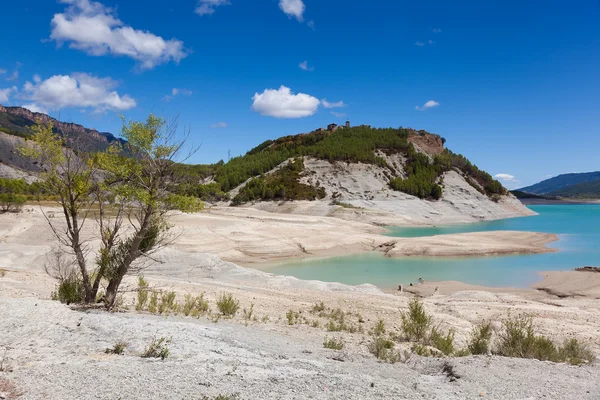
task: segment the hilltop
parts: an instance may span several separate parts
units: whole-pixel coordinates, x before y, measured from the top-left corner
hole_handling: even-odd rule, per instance
[[[590,199],[600,198],[600,171],[595,172],[562,174],[558,176],[545,180],[533,185],[519,189],[519,191],[531,194],[555,197]]]
[[[339,127],[334,131],[319,130],[265,141],[242,156],[234,158],[228,162],[207,166],[181,166],[181,174],[195,179],[177,189],[184,193],[197,195],[208,201],[255,208],[275,212],[338,216],[347,219],[356,219],[385,224],[425,224],[470,222],[511,217],[531,214],[500,183],[471,163],[468,159],[445,148],[445,138],[429,132],[407,128],[378,128],[363,125],[354,127]]]

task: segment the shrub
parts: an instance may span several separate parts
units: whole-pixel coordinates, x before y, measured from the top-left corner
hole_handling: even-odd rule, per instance
[[[312,306],[311,313],[318,313],[325,311],[326,308],[323,302],[322,301],[320,303],[316,303],[313,307]]]
[[[528,358],[532,358],[533,350],[536,337],[534,331],[532,322],[533,320],[531,316],[524,314],[512,317],[510,315],[502,321],[502,330],[499,332],[495,352],[500,355],[509,357]]]
[[[15,194],[11,193],[0,193],[0,212],[20,212],[26,200],[25,196]]]
[[[378,336],[384,335],[386,331],[385,326],[385,324],[383,320],[379,320],[377,324],[375,326],[373,330],[373,335]]]
[[[251,303],[250,308],[247,310],[245,307],[243,310],[243,316],[245,321],[251,321],[253,316],[254,310],[254,303]]]
[[[344,344],[341,338],[336,339],[334,338],[330,338],[325,337],[325,339],[323,343],[324,348],[336,350],[341,350],[344,346]]]
[[[153,292],[149,302],[148,309],[149,312],[154,314],[155,313],[157,312],[158,308],[158,294],[157,292]]]
[[[0,268],[0,277],[5,277],[6,275],[7,270],[6,269]]]
[[[413,298],[408,304],[409,310],[401,314],[402,324],[402,330],[406,339],[410,341],[425,341],[427,334],[430,330],[432,322],[432,317],[427,314],[421,302],[417,298]]]
[[[77,271],[73,270],[71,273],[63,277],[57,286],[56,291],[51,294],[52,300],[57,300],[68,305],[72,303],[82,303],[85,297],[85,293],[82,280]]]
[[[394,342],[381,336],[376,336],[373,340],[368,346],[368,349],[371,354],[375,355],[375,357],[381,360],[387,361],[393,357]]]
[[[574,365],[578,365],[586,362],[590,362],[594,360],[594,356],[585,345],[582,344],[575,338],[565,341],[562,346],[556,346],[550,338],[535,333],[532,316],[525,314],[513,317],[509,316],[502,321],[502,329],[498,336],[499,339],[494,350],[495,353],[503,356],[523,358],[532,358],[544,361],[563,362],[568,362]]]
[[[448,356],[453,354],[455,350],[454,345],[454,338],[455,334],[453,330],[451,330],[444,336],[437,328],[432,328],[429,339],[432,346],[441,351],[444,355]]]
[[[199,317],[199,316],[208,312],[209,308],[208,302],[204,298],[204,293],[203,293],[196,297],[186,294],[185,297],[185,301],[183,306],[182,311],[185,316]]]
[[[286,316],[288,323],[288,325],[293,325],[298,323],[300,318],[300,314],[297,312],[292,311],[294,310],[289,310],[286,312]]]
[[[112,354],[121,355],[123,354],[126,347],[127,347],[127,343],[123,342],[124,341],[119,341],[111,348],[106,348],[105,353],[108,354]]]
[[[176,292],[168,292],[161,295],[161,301],[158,307],[158,314],[162,314],[165,312],[169,313],[172,312],[176,314],[178,311],[178,306],[175,301],[176,297]]]
[[[234,317],[237,312],[239,308],[239,301],[235,300],[235,298],[230,294],[222,294],[217,303],[217,307],[220,312],[225,316]]]
[[[559,348],[559,358],[570,363],[574,365],[579,365],[588,362],[592,362],[595,358],[592,352],[585,345],[580,343],[577,339],[573,338],[569,340],[565,340],[563,346]]]
[[[148,290],[149,284],[141,274],[138,278],[138,286],[137,299],[136,310],[141,311],[145,308],[148,300],[148,296],[149,292]]]
[[[170,352],[168,347],[171,342],[171,338],[167,339],[164,337],[157,339],[154,337],[151,342],[149,346],[147,347],[142,355],[143,358],[160,358],[163,360],[169,356]]]
[[[488,354],[490,347],[490,343],[492,335],[492,329],[491,322],[487,322],[487,323],[483,321],[474,327],[470,335],[467,345],[468,351],[472,354],[477,355]]]

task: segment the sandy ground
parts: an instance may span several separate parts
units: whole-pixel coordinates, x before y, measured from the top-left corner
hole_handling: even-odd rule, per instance
[[[75,310],[47,299],[56,284],[42,269],[53,242],[51,233],[37,211],[19,215],[0,215],[0,314],[0,351],[7,349],[5,362],[13,372],[0,372],[0,396],[8,397],[21,392],[21,399],[137,399],[182,399],[238,393],[242,399],[369,399],[373,398],[440,399],[600,399],[600,366],[596,364],[578,367],[536,361],[483,356],[445,359],[411,356],[408,361],[395,364],[380,363],[368,352],[369,332],[381,318],[389,332],[399,332],[401,311],[405,311],[412,293],[384,292],[371,285],[352,286],[280,276],[222,261],[218,255],[263,260],[260,242],[275,252],[279,246],[290,250],[297,241],[307,250],[333,242],[332,248],[351,249],[365,237],[365,248],[374,247],[373,239],[381,236],[378,228],[362,223],[337,222],[332,218],[309,218],[236,210],[237,216],[214,210],[205,214],[175,217],[174,223],[180,235],[174,245],[156,254],[160,262],[149,266],[143,271],[154,290],[174,291],[181,303],[185,294],[205,294],[212,312],[216,312],[215,300],[223,293],[231,293],[240,303],[240,311],[233,319],[214,322],[212,317],[155,316],[132,311],[136,277],[129,277],[123,286],[123,314]],[[424,304],[442,330],[454,329],[457,347],[464,347],[473,325],[489,319],[497,331],[508,312],[533,314],[537,330],[559,342],[576,336],[600,356],[600,305],[597,301],[600,273],[571,272],[560,276],[548,275],[545,285],[563,297],[539,290],[502,290],[429,282],[419,286]],[[314,304],[321,301],[330,309],[342,309],[358,332],[329,332],[325,329],[326,319],[309,312]],[[153,337],[172,337],[171,357],[164,361],[143,359],[139,356]],[[129,344],[124,356],[104,355],[104,349],[122,339]],[[345,343],[342,352],[322,348],[325,337],[338,337]],[[308,324],[289,325],[285,314],[290,310],[307,319]],[[452,380],[442,371],[447,361],[461,378]],[[245,319],[243,311],[252,308],[255,318]],[[585,291],[577,292],[578,282],[586,282]],[[398,343],[397,350],[408,350],[408,344]],[[250,247],[260,254],[244,255]],[[259,239],[251,241],[252,231]]]

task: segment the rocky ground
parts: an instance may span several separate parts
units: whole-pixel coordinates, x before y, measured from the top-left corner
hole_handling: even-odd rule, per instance
[[[9,347],[5,363],[12,372],[0,372],[0,388],[11,386],[11,391],[0,395],[5,398],[34,399],[201,399],[205,396],[231,395],[238,394],[240,399],[509,399],[598,399],[600,395],[600,369],[596,366],[577,367],[530,360],[482,356],[446,359],[411,357],[407,362],[392,364],[378,362],[375,358],[351,352],[324,349],[320,338],[301,334],[302,327],[291,327],[288,335],[270,331],[270,326],[253,323],[247,325],[222,321],[215,323],[201,319],[73,310],[56,302],[32,299],[0,299],[0,345]],[[164,360],[141,358],[141,354],[154,337],[170,337],[170,356]],[[128,343],[124,356],[104,354],[118,339]]]

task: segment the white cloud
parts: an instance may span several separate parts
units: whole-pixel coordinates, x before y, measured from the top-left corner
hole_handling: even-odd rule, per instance
[[[3,69],[0,69],[0,75],[5,74],[6,74],[7,70]]]
[[[169,101],[173,99],[174,97],[179,96],[190,96],[194,93],[191,90],[183,88],[173,88],[170,95],[167,95],[163,97],[164,102],[165,101]]]
[[[300,69],[304,70],[305,71],[313,71],[315,67],[309,66],[307,61],[303,61],[298,65]]]
[[[211,128],[227,128],[227,126],[228,126],[226,122],[219,122],[217,123],[213,124],[212,123]]]
[[[513,175],[505,173],[501,173],[494,175],[494,178],[500,180],[508,182],[519,182]]]
[[[441,28],[435,28],[431,31],[434,33],[440,33],[442,32]]]
[[[17,92],[17,87],[14,86],[9,88],[4,89],[0,89],[0,103],[7,103],[9,100],[9,96]]]
[[[216,10],[216,7],[224,5],[230,5],[231,3],[227,0],[198,0],[195,12],[201,16],[213,14]]]
[[[348,114],[331,111],[329,112],[336,117],[341,118],[345,118],[347,115]]]
[[[34,82],[37,83],[41,82],[41,78],[40,75],[36,74],[33,77]]]
[[[88,0],[60,0],[60,3],[69,4],[64,13],[55,14],[51,22],[52,28],[50,38],[60,44],[69,42],[69,47],[83,51],[94,56],[100,56],[110,54],[129,57],[139,62],[141,69],[150,69],[158,65],[171,61],[178,62],[187,56],[181,41],[174,39],[166,40],[148,31],[138,30],[126,25],[116,17],[114,11],[100,3]]]
[[[427,45],[431,45],[435,44],[435,41],[431,40],[426,40],[428,41],[419,41],[415,42],[415,45],[419,47],[423,47]]]
[[[292,93],[290,89],[282,85],[278,90],[272,89],[266,89],[261,93],[255,93],[253,99],[252,110],[266,116],[270,116],[278,118],[298,118],[310,116],[316,113],[320,102],[317,98],[307,94],[301,93],[296,94]]]
[[[314,32],[315,28],[315,22],[313,20],[309,20],[307,24],[309,28],[311,28]]]
[[[338,108],[345,107],[345,105],[343,101],[333,102],[329,102],[325,99],[323,99],[321,103],[326,108]]]
[[[30,109],[34,108],[52,110],[56,110],[64,108],[77,108],[81,109],[90,108],[95,112],[103,112],[109,110],[127,110],[136,106],[136,101],[128,95],[121,96],[114,89],[118,86],[118,82],[110,78],[100,78],[83,73],[77,73],[70,75],[56,75],[37,83],[25,82],[23,99],[32,102],[26,107]]]
[[[425,110],[437,107],[441,104],[433,100],[429,100],[422,106],[416,106],[415,108],[420,111],[425,111]]]
[[[280,0],[279,5],[280,9],[289,17],[295,17],[299,22],[303,22],[303,15],[306,8],[302,0]],[[314,22],[313,25],[314,28]]]
[[[21,106],[31,111],[32,112],[37,113],[48,114],[48,110],[35,104],[25,104]]]

